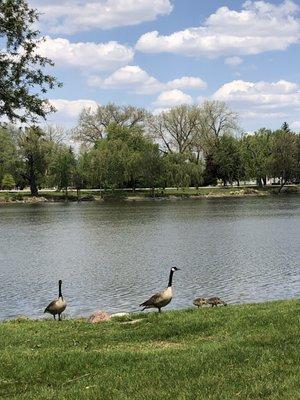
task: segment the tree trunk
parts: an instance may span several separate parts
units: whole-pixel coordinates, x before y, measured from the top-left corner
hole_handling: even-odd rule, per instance
[[[30,186],[31,196],[38,196],[38,190],[35,179],[33,179],[32,181],[31,179]]]
[[[280,193],[286,182],[285,178],[284,180],[283,178],[278,192],[279,193]]]
[[[263,178],[263,183],[265,187],[267,184],[267,178],[265,175]]]
[[[35,172],[34,167],[34,161],[32,157],[30,157],[29,162],[29,182],[30,186],[31,196],[38,196],[38,188],[37,188]]]
[[[150,190],[150,196],[154,198],[155,196],[155,187],[151,187]]]
[[[77,186],[76,190],[77,198],[77,203],[79,203],[79,189]]]
[[[262,182],[261,178],[257,178],[257,185],[258,187],[262,187]]]

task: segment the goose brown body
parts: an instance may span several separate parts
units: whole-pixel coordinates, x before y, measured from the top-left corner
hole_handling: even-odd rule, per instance
[[[67,304],[62,295],[61,286],[62,286],[62,282],[60,279],[59,284],[59,297],[56,299],[50,302],[48,306],[45,308],[44,313],[50,313],[56,320],[56,315],[60,316],[59,317],[59,321],[61,321],[61,316],[62,312],[66,309],[67,305]]]
[[[157,293],[152,296],[147,300],[139,305],[142,307],[144,307],[142,311],[149,308],[157,308],[159,312],[161,312],[161,308],[165,307],[167,305],[171,302],[173,296],[172,285],[173,273],[178,270],[179,270],[179,268],[173,267],[170,272],[169,279],[169,283],[167,288]]]

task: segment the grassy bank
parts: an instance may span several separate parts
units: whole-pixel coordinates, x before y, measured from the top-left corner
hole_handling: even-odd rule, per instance
[[[0,397],[4,399],[123,399],[154,399],[200,399],[225,400],[242,399],[295,400],[300,398],[299,359],[299,329],[300,301],[294,300],[251,305],[221,307],[216,309],[206,309],[144,314],[133,317],[143,319],[134,325],[115,320],[98,325],[93,325],[81,320],[65,320],[60,323],[51,320],[18,322],[14,321],[0,323]]]
[[[244,186],[239,187],[202,187],[198,189],[192,188],[178,188],[156,189],[154,197],[159,199],[206,198],[235,197],[258,196],[264,196],[274,194],[278,194],[279,187],[275,186],[267,186],[263,188]],[[68,196],[63,192],[40,190],[39,194],[40,200],[53,202],[66,201],[81,201],[126,200],[130,201],[152,199],[153,195],[148,189],[139,189],[134,192],[129,189],[124,189],[100,191],[90,190],[81,190],[78,198],[76,190],[68,190]],[[29,191],[12,192],[8,191],[0,191],[0,203],[23,202],[40,202],[37,198],[32,199],[30,195]],[[297,194],[300,190],[300,186],[291,185],[283,188],[282,194]]]

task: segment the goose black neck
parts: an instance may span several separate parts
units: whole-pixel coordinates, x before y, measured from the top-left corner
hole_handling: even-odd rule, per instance
[[[61,288],[62,284],[63,283],[59,282],[59,297],[63,297],[62,295],[62,291]]]
[[[171,269],[170,271],[169,280],[168,287],[171,287],[172,285],[172,283],[174,271]]]

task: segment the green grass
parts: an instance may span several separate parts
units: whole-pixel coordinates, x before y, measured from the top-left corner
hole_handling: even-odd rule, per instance
[[[221,400],[247,399],[252,400],[266,399],[295,400],[300,398],[299,353],[299,330],[300,300],[293,300],[252,305],[234,306],[158,313],[137,314],[133,317],[143,319],[134,325],[115,321],[94,325],[81,320],[65,320],[60,323],[52,320],[11,322],[0,323],[0,399],[75,399],[158,400],[162,399]]]

